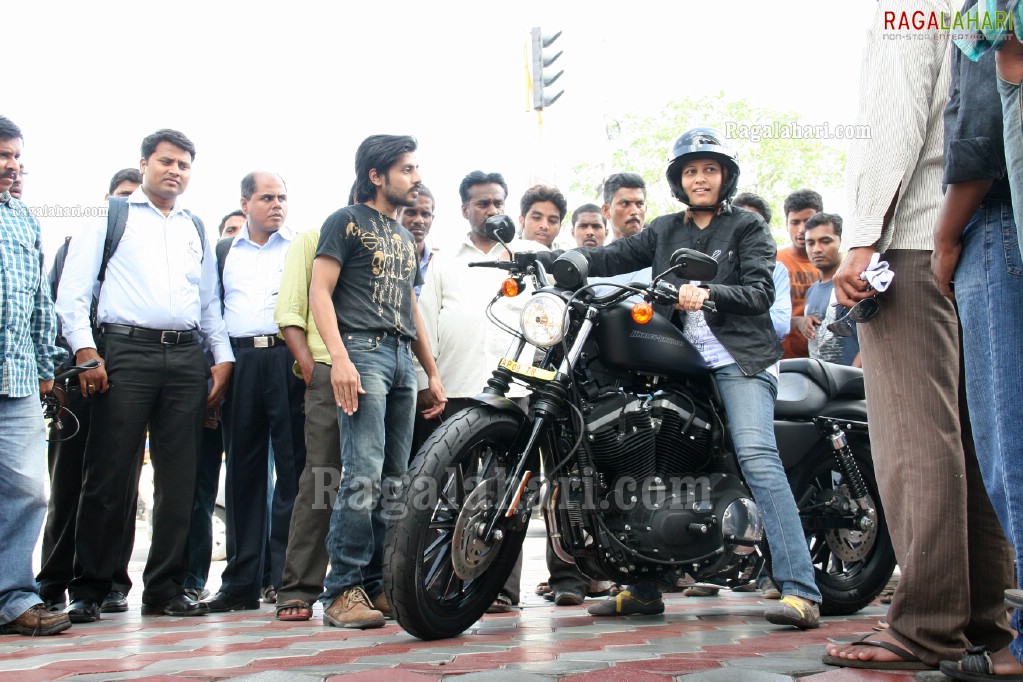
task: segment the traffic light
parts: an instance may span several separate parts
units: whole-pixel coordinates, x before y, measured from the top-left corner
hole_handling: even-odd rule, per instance
[[[553,50],[548,50],[562,34],[561,30],[545,37],[542,33],[540,27],[532,27],[531,32],[532,54],[532,71],[533,109],[540,111],[550,106],[565,93],[561,90],[552,94],[548,89],[565,72],[561,70],[552,75],[548,75],[549,68],[564,52],[558,51],[552,54]]]

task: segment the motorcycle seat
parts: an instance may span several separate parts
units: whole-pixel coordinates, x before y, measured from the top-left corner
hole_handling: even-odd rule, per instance
[[[831,400],[842,399],[863,400],[865,396],[862,369],[806,358],[781,360],[780,373],[775,413],[776,417],[805,417],[817,415]]]

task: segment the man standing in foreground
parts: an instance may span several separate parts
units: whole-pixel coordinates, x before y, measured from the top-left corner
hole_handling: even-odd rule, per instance
[[[426,418],[441,413],[447,400],[426,334],[416,334],[423,326],[413,287],[422,283],[413,236],[392,218],[400,206],[416,206],[420,179],[415,156],[416,140],[411,136],[372,135],[361,143],[356,154],[356,204],[333,213],[324,223],[312,272],[310,298],[314,319],[332,360],[331,379],[338,408],[343,476],[326,540],[332,569],[325,582],[325,624],[363,629],[382,626],[389,610],[383,591],[383,547],[386,522],[381,497],[382,488],[405,473],[411,444],[417,385],[412,352],[427,373],[434,406]]]
[[[870,126],[871,138],[851,141],[847,177],[850,216],[843,237],[849,251],[834,277],[837,302],[847,307],[876,294],[861,277],[875,253],[881,253],[896,275],[890,286],[878,299],[879,311],[872,319],[857,324],[878,487],[901,573],[887,616],[889,628],[861,642],[829,645],[825,664],[870,669],[937,668],[941,660],[959,660],[970,645],[986,645],[996,652],[1012,640],[1002,593],[1012,582],[1012,557],[984,488],[970,433],[961,368],[958,320],[953,303],[942,295],[929,272],[934,228],[942,202],[944,111],[950,84],[950,42],[947,30],[925,30],[926,40],[890,40],[882,28],[886,12],[954,13],[950,0],[880,0],[865,50],[857,124]]]
[[[234,360],[221,313],[214,253],[205,236],[205,229],[177,199],[188,187],[195,151],[193,143],[179,131],[162,129],[143,139],[140,167],[144,184],[126,200],[127,220],[118,247],[111,253],[105,246],[105,225],[91,226],[75,238],[75,247],[70,249],[57,304],[65,336],[79,363],[99,359],[100,366],[79,376],[82,394],[92,396],[91,436],[86,446],[82,495],[77,524],[74,577],[69,586],[69,615],[74,623],[99,620],[99,602],[108,594],[118,557],[126,509],[137,488],[142,462],[137,459],[137,447],[149,427],[154,480],[153,539],[143,576],[142,615],[198,616],[207,614],[208,607],[183,595],[183,584],[187,570],[187,542],[205,408],[217,405],[226,390]],[[109,258],[95,310],[99,334],[94,337],[90,308],[106,250]],[[200,346],[200,337],[207,343],[217,363],[210,368]],[[207,392],[207,376],[212,372],[213,388]]]
[[[56,323],[47,278],[43,275],[40,227],[22,202],[12,197],[9,190],[18,176],[22,139],[21,130],[7,118],[0,116],[0,313],[0,423],[0,495],[5,509],[0,516],[0,532],[3,538],[0,555],[0,634],[54,635],[72,626],[66,614],[47,612],[39,595],[32,571],[32,555],[46,512],[44,460],[42,454],[46,443],[38,396],[53,389],[54,357],[60,352],[55,345]]]

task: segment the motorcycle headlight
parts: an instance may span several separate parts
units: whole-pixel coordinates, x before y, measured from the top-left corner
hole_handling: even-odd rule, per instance
[[[566,303],[559,297],[549,293],[540,293],[531,297],[522,310],[520,321],[522,331],[527,341],[536,347],[545,348],[555,345],[561,341],[567,330],[567,321],[565,317]]]

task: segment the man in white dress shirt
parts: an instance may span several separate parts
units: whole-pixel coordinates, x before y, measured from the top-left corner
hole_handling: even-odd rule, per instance
[[[445,419],[462,409],[478,403],[471,398],[480,392],[513,339],[509,334],[487,320],[486,307],[498,291],[505,276],[501,270],[468,267],[471,262],[504,259],[508,257],[505,247],[487,237],[484,226],[486,219],[503,213],[508,188],[501,174],[474,171],[464,178],[460,186],[463,216],[468,220],[470,229],[456,248],[443,250],[432,259],[419,300],[420,310],[448,399],[443,415]],[[518,603],[521,566],[521,555],[509,578],[489,612],[505,612]],[[494,307],[495,314],[514,328],[518,327],[519,314],[529,292],[513,298],[502,298]],[[419,372],[418,411],[433,407],[425,373]],[[510,245],[513,250],[548,250],[538,242],[516,240]],[[520,386],[513,385],[508,397],[516,398],[528,395]],[[439,419],[432,422],[434,429],[441,423]]]
[[[197,616],[209,612],[206,606],[184,597],[182,586],[186,570],[188,527],[195,485],[196,463],[205,408],[219,403],[229,382],[234,359],[222,318],[214,254],[198,224],[177,200],[189,183],[195,146],[179,131],[162,129],[143,140],[141,166],[143,186],[127,198],[128,220],[118,247],[111,253],[102,287],[97,280],[104,251],[105,227],[102,223],[85,229],[74,241],[65,266],[57,306],[65,336],[79,363],[98,358],[102,365],[81,375],[80,388],[93,401],[89,437],[85,455],[83,489],[77,524],[75,575],[69,586],[71,622],[89,622],[99,619],[99,602],[108,594],[119,554],[126,507],[134,498],[142,463],[137,456],[137,446],[149,427],[155,491],[152,543],[143,576],[142,615]],[[216,360],[211,368],[203,356],[200,339],[206,343]],[[95,331],[90,316],[91,301],[99,288]],[[207,375],[213,378],[212,390],[207,391]]]
[[[292,371],[294,358],[279,334],[274,315],[286,254],[294,235],[287,225],[287,191],[284,181],[274,173],[259,171],[247,174],[241,184],[241,206],[248,220],[223,256],[224,319],[237,360],[223,408],[224,441],[227,455],[226,500],[228,557],[218,594],[205,602],[213,612],[258,608],[269,532],[271,580],[275,589],[280,587],[291,514],[305,457],[302,408],[305,384]],[[269,447],[272,442],[276,475],[269,530],[267,503]]]

